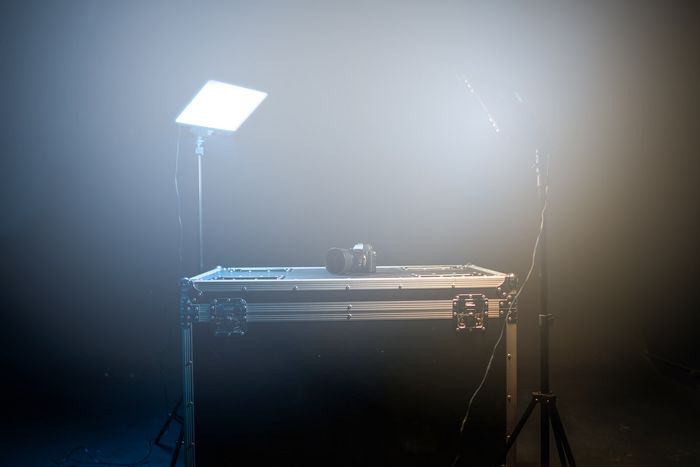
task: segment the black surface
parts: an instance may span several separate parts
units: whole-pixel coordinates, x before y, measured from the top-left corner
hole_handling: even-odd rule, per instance
[[[560,397],[559,406],[578,464],[584,467],[610,467],[625,466],[658,467],[692,466],[700,464],[699,428],[696,415],[700,412],[700,392],[689,386],[672,382],[662,375],[639,354],[619,354],[611,357],[605,365],[582,365],[568,369],[558,364],[554,369],[552,383]],[[59,459],[76,446],[85,446],[102,459],[120,462],[136,461],[147,452],[147,440],[154,438],[176,398],[171,391],[168,404],[164,398],[162,377],[140,373],[134,375],[114,373],[107,377],[100,375],[81,379],[81,384],[73,386],[73,397],[62,404],[27,403],[17,398],[12,407],[23,409],[19,417],[13,409],[2,426],[3,464],[30,467],[54,466],[52,459]],[[537,423],[525,429],[518,446],[519,467],[533,467],[539,464]],[[345,444],[332,452],[331,460],[369,457],[371,453],[356,445]],[[523,372],[521,367],[521,394],[519,401],[521,411],[531,398],[527,390],[537,384],[537,373]],[[163,467],[168,465],[170,450],[155,447],[147,465]],[[403,426],[403,440],[426,440],[429,433],[421,432],[419,427]],[[164,441],[171,446],[177,436],[177,426],[173,424]],[[64,467],[88,460],[83,453],[78,451]],[[458,407],[447,407],[446,412],[457,412],[465,407],[468,394],[464,393]],[[330,409],[343,412],[343,400],[337,399]],[[274,456],[277,444],[271,443],[264,456]],[[241,462],[256,464],[256,457],[241,457]],[[305,443],[310,441],[297,431],[293,436]],[[232,451],[237,445],[231,438],[226,451]],[[267,393],[280,397],[275,388],[266,388]],[[345,393],[357,385],[336,388]],[[169,379],[171,390],[176,382],[173,373]],[[395,439],[396,433],[381,433],[386,437]],[[362,401],[353,395],[354,405]],[[436,467],[450,465],[446,463],[432,464]],[[463,465],[470,465],[468,454]],[[448,436],[456,437],[456,430]]]
[[[494,321],[486,334],[456,335],[452,321],[434,321],[351,323],[276,323],[250,326],[244,338],[226,339],[214,338],[203,325],[195,334],[195,390],[197,459],[205,465],[273,465],[281,462],[291,465],[445,465],[450,463],[459,444],[458,431],[465,408],[465,395],[476,388],[500,329],[500,321]],[[495,464],[505,436],[505,355],[504,338],[478,403],[474,405],[461,445],[469,457],[479,465]]]

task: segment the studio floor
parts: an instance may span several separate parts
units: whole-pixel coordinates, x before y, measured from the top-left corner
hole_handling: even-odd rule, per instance
[[[607,368],[573,368],[555,369],[553,385],[560,398],[560,409],[578,466],[687,466],[700,465],[700,390],[666,378],[640,354],[626,357],[619,357]],[[63,407],[48,407],[39,403],[14,412],[10,425],[3,424],[3,466],[81,466],[101,462],[110,465],[126,465],[147,458],[141,465],[169,466],[170,451],[154,445],[149,455],[149,440],[154,438],[164,419],[167,408],[163,380],[155,375],[116,374],[103,376],[100,384],[82,404],[83,393],[78,387],[74,399]],[[538,466],[538,417],[533,417],[521,437],[518,447],[518,466]],[[536,388],[537,375],[520,374],[520,411],[529,401],[528,388]],[[168,444],[172,444],[177,434],[174,426],[166,436]],[[172,402],[176,396],[171,394],[166,398]],[[558,465],[554,452],[552,465]]]

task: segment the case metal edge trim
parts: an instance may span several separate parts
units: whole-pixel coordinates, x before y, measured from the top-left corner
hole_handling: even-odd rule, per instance
[[[445,319],[453,319],[452,306],[452,300],[418,300],[414,301],[390,301],[326,302],[266,303],[247,303],[247,322],[299,321],[377,320]],[[191,305],[195,310],[199,322],[208,322],[210,318],[209,310],[210,304],[201,304]],[[488,319],[496,319],[501,317],[498,300],[489,300]]]
[[[507,320],[506,325],[506,407],[506,437],[512,432],[516,424],[517,408],[517,397],[518,393],[517,388],[517,320]],[[511,449],[506,460],[507,467],[515,467],[517,455],[517,445],[514,445]]]

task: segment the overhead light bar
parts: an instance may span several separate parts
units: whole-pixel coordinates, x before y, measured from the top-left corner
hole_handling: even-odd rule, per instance
[[[231,132],[235,132],[267,96],[267,93],[217,81],[210,80],[198,92],[177,118],[176,122],[180,124],[205,128],[213,130],[221,130]]]

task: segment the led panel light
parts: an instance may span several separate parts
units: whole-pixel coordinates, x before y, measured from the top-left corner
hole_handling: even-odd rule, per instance
[[[217,130],[236,131],[266,97],[267,93],[238,86],[217,81],[209,80],[201,89],[176,119],[177,123]]]

